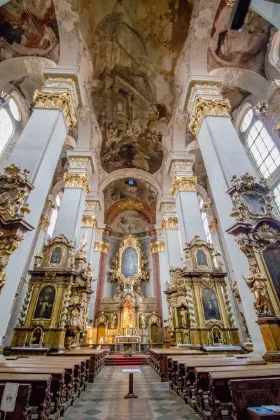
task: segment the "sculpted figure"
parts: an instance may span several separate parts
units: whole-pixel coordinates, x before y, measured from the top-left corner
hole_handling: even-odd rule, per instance
[[[146,327],[145,324],[145,317],[143,313],[141,313],[139,317],[139,327],[140,329],[144,329]]]
[[[188,328],[188,312],[186,308],[182,307],[180,311],[181,321],[181,327],[184,328]]]
[[[251,291],[253,292],[255,297],[255,301],[254,305],[258,315],[265,314],[269,313],[269,299],[267,294],[266,283],[267,279],[262,273],[258,272],[257,271],[257,267],[252,265],[251,270],[251,274],[250,276],[246,278],[246,282]]]
[[[174,330],[174,326],[172,313],[172,309],[170,307],[168,318],[168,328],[169,332],[172,332]]]

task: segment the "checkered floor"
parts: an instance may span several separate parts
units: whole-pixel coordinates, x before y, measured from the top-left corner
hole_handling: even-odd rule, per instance
[[[94,384],[89,384],[86,390],[75,403],[74,406],[69,408],[66,413],[64,419],[67,420],[83,420],[87,419],[110,420],[140,420],[144,419],[171,420],[181,420],[185,419],[194,420],[198,419],[176,394],[169,390],[168,383],[161,383],[158,376],[150,366],[141,366],[141,374],[134,374],[134,392],[138,397],[138,399],[123,399],[124,395],[128,393],[128,374],[122,372],[123,367],[117,367],[105,366],[95,380]]]

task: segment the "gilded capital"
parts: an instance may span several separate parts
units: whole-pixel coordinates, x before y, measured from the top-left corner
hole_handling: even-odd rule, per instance
[[[172,187],[172,193],[175,197],[176,196],[178,192],[196,192],[197,181],[197,177],[195,176],[185,177],[187,176],[175,176],[173,180]]]
[[[64,174],[65,186],[67,188],[80,188],[84,190],[85,194],[88,194],[90,190],[89,179],[88,175],[84,173],[74,173],[68,172]]]
[[[165,245],[163,241],[155,241],[157,242],[152,242],[151,245],[151,252],[153,253],[164,252],[165,250]]]
[[[109,243],[108,243],[101,241],[96,241],[94,244],[94,250],[95,252],[99,252],[106,253],[107,254],[109,250]]]
[[[189,130],[195,135],[197,135],[202,123],[204,117],[211,115],[214,116],[228,116],[231,108],[229,99],[215,99],[209,100],[198,98],[195,105],[194,114],[190,121],[188,125]]]
[[[37,89],[34,94],[33,101],[35,102],[35,106],[39,108],[56,109],[60,109],[63,113],[68,129],[75,127],[77,122],[75,115],[75,110],[72,104],[70,92],[64,92],[46,91],[39,89]]]
[[[178,218],[176,217],[170,217],[164,216],[162,220],[162,229],[178,229]]]
[[[235,5],[235,0],[225,0],[226,5],[232,7]]]
[[[97,228],[98,226],[97,216],[93,215],[84,215],[82,219],[82,227],[88,227]]]

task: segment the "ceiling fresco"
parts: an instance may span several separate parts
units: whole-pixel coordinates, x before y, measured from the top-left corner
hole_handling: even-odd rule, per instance
[[[107,225],[107,228],[110,228],[112,234],[117,236],[121,236],[130,234],[137,235],[142,235],[148,232],[149,226],[148,220],[146,219],[144,215],[134,210],[126,210],[118,215],[114,221],[109,225]]]
[[[190,1],[182,0],[97,0],[93,2],[89,0],[82,0],[80,14],[85,38],[91,50],[95,69],[92,91],[93,106],[97,114],[103,137],[101,152],[101,162],[104,170],[108,172],[127,167],[141,169],[153,174],[161,167],[163,157],[162,140],[169,119],[173,96],[173,75],[176,62],[186,38],[190,21],[192,6]]]
[[[242,31],[232,31],[227,29],[228,23],[232,8],[221,2],[215,18],[214,25],[212,31],[210,43],[210,48],[208,58],[208,66],[211,71],[214,68],[231,66],[243,68],[254,71],[264,75],[264,64],[267,44],[269,40],[271,25],[259,15],[253,11],[248,12]]]
[[[150,185],[142,181],[137,180],[135,186],[128,185],[124,179],[122,180],[118,180],[110,184],[104,191],[105,214],[113,204],[121,200],[130,198],[132,199],[141,200],[149,205],[152,210],[156,211],[157,197],[157,193],[155,189]]]
[[[54,6],[52,0],[12,0],[0,8],[0,60],[2,60],[17,56],[25,56],[29,55],[46,56],[53,58],[52,54],[55,48],[59,49],[59,41],[58,30]]]

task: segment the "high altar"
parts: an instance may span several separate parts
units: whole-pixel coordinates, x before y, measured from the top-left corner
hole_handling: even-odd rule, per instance
[[[109,279],[112,284],[114,291],[114,296],[103,298],[100,305],[100,311],[95,320],[95,326],[97,329],[97,342],[104,337],[105,341],[112,344],[116,341],[120,341],[118,336],[123,336],[122,342],[127,342],[126,337],[131,336],[136,337],[141,336],[141,341],[146,342],[150,339],[154,342],[158,342],[162,341],[161,319],[157,311],[157,300],[153,297],[144,297],[141,287],[141,284],[149,281],[150,275],[146,268],[147,262],[144,257],[140,247],[139,241],[134,236],[128,236],[122,241],[117,255],[113,258],[111,266],[109,270]]]

